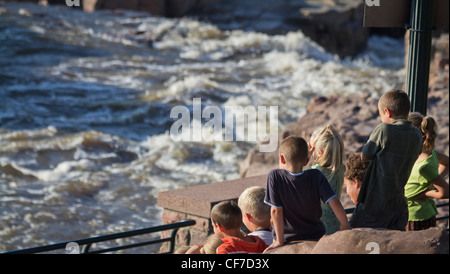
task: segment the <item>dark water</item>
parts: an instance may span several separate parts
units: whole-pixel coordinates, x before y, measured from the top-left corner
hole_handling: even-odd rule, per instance
[[[318,94],[356,94],[367,91],[376,96],[403,78],[403,41],[382,37],[372,37],[369,50],[353,60],[341,60],[308,39],[299,31],[280,36],[239,30],[223,31],[215,26],[190,19],[171,19],[150,17],[144,13],[126,12],[118,15],[106,10],[87,14],[65,7],[43,7],[32,4],[0,4],[0,250],[11,250],[152,226],[161,224],[161,208],[155,206],[158,192],[192,185],[239,178],[239,165],[255,142],[174,142],[168,134],[174,120],[169,117],[171,109],[179,104],[191,108],[193,98],[201,98],[204,106],[278,106],[279,129],[303,115],[309,98]],[[159,246],[132,252],[157,252]]]

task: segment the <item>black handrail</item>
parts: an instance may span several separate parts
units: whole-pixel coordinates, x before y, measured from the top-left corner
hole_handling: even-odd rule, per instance
[[[166,253],[173,253],[175,246],[175,238],[179,228],[195,225],[197,221],[190,219],[184,219],[179,222],[147,228],[129,231],[106,235],[71,241],[24,249],[4,252],[0,254],[29,254],[38,253],[62,249],[67,249],[71,244],[75,244],[77,246],[83,246],[81,253],[87,253],[91,254],[96,253],[103,253],[154,244],[165,242],[169,242],[169,249]],[[92,244],[112,240],[157,232],[165,231],[166,230],[172,230],[170,237],[137,243],[102,249],[93,251],[89,251]],[[355,209],[355,207],[345,209],[346,214],[351,214]],[[449,206],[449,202],[445,203],[437,204],[436,207],[440,207]],[[436,218],[437,221],[450,218],[446,215]]]
[[[191,219],[184,219],[179,222],[147,228],[99,236],[83,239],[53,244],[31,248],[24,249],[5,252],[1,254],[30,254],[51,251],[61,249],[65,249],[73,243],[79,246],[83,246],[81,253],[102,253],[137,247],[165,242],[169,242],[169,249],[167,253],[173,253],[175,246],[175,237],[179,228],[195,225],[196,221]],[[119,246],[111,248],[107,248],[93,251],[89,251],[90,247],[92,244],[106,241],[146,234],[163,231],[172,230],[170,237],[154,240],[132,244]]]

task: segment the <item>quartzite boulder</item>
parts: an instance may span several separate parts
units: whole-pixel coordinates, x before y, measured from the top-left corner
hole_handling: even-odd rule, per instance
[[[339,231],[333,234],[322,237],[311,251],[312,254],[367,254],[371,253],[382,254],[449,254],[449,237],[448,232],[441,228],[432,228],[420,231],[408,231],[408,232],[393,230],[382,230],[367,228],[358,228],[356,229]]]
[[[317,241],[296,241],[294,242],[288,243],[280,247],[273,249],[267,251],[266,254],[310,254],[312,250],[315,246],[317,243]]]
[[[449,236],[448,232],[441,228],[432,228],[420,231],[409,231],[409,232],[393,230],[365,228],[356,228],[351,230],[339,231],[333,234],[324,236],[318,241],[296,241],[268,251],[267,253],[274,254],[449,254]]]

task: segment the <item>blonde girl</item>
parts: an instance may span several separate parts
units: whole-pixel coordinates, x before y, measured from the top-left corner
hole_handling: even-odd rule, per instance
[[[437,135],[437,125],[435,121],[432,117],[423,117],[420,113],[412,112],[408,118],[414,125],[422,131],[423,139],[423,145],[422,152],[419,156],[414,165],[407,183],[405,186],[405,195],[407,199],[409,215],[408,222],[406,227],[406,231],[421,230],[436,226],[436,216],[438,213],[434,200],[430,198],[448,199],[448,185],[443,178],[448,172],[448,156],[438,153],[434,148]]]
[[[326,177],[336,195],[340,199],[344,178],[345,167],[344,162],[344,146],[342,138],[340,135],[332,125],[328,125],[324,127],[317,129],[311,136],[309,144],[309,150],[313,163],[311,168],[320,170]],[[329,205],[322,203],[322,215],[321,220],[324,224],[326,229],[326,235],[332,234],[340,229],[340,224]]]

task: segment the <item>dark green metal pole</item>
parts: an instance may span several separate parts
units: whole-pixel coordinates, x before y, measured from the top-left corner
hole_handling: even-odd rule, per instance
[[[433,21],[433,4],[434,0],[411,0],[411,25],[409,37],[408,60],[406,78],[406,90],[411,102],[411,111],[416,111],[426,115],[427,111],[430,61]]]

